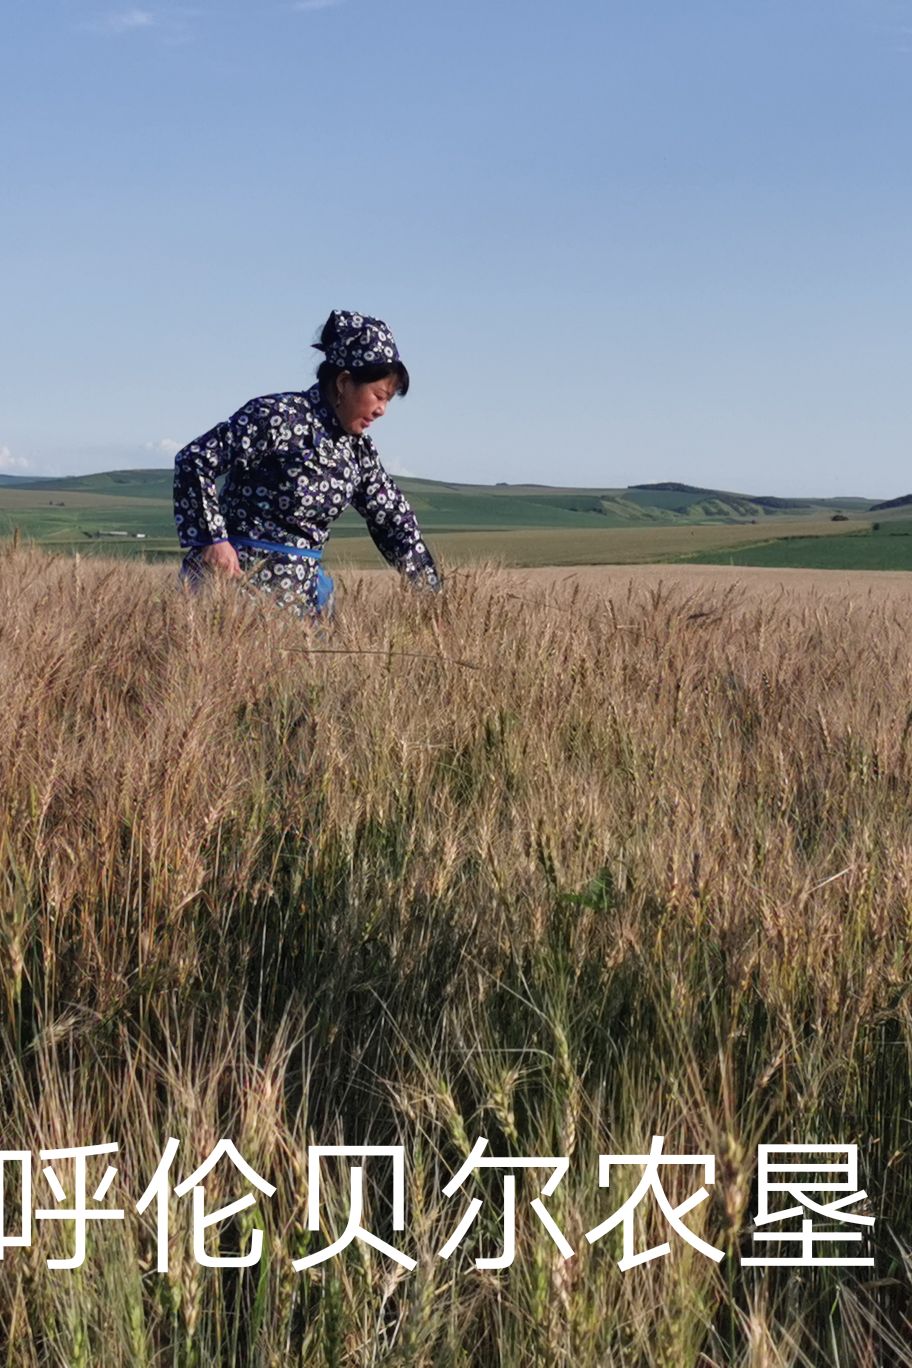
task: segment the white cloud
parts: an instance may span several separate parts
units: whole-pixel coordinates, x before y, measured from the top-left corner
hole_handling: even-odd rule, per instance
[[[31,469],[30,463],[26,458],[14,455],[8,446],[0,444],[0,470],[10,472],[26,471]]]
[[[163,456],[172,457],[181,449],[182,443],[166,437],[155,441],[144,443],[144,450]]]
[[[404,466],[394,458],[390,459],[382,458],[381,463],[388,473],[396,477],[414,478],[418,478],[414,472]]]
[[[79,25],[83,30],[112,37],[120,37],[133,33],[145,32],[167,46],[183,45],[193,40],[195,24],[204,13],[198,6],[173,4],[169,3],[167,7],[156,5],[155,9],[136,7],[109,11]]]
[[[156,16],[149,10],[137,8],[133,8],[128,10],[114,11],[100,17],[87,26],[95,30],[111,34],[122,34],[134,31],[156,27]]]

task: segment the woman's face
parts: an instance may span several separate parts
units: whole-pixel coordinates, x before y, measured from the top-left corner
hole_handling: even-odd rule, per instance
[[[394,375],[381,380],[357,384],[348,372],[343,372],[335,381],[335,411],[342,428],[351,435],[362,435],[372,423],[384,415],[388,404],[398,390],[398,381]]]

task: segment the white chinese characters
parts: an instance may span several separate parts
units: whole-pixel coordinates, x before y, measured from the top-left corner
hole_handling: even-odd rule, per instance
[[[775,1225],[800,1217],[800,1230],[756,1230],[753,1240],[789,1246],[794,1252],[790,1255],[745,1258],[742,1263],[755,1266],[874,1266],[873,1258],[817,1254],[817,1246],[860,1242],[863,1238],[860,1229],[836,1230],[814,1227],[814,1215],[828,1223],[848,1223],[855,1226],[873,1226],[875,1217],[846,1209],[866,1199],[866,1192],[858,1189],[858,1145],[764,1144],[758,1148],[758,1211],[754,1221],[757,1227]],[[824,1203],[809,1194],[829,1193],[844,1194]],[[797,1201],[798,1205],[770,1206],[771,1193],[776,1201]]]
[[[308,1226],[311,1231],[320,1230],[320,1159],[331,1156],[361,1158],[391,1158],[393,1166],[393,1230],[405,1229],[405,1156],[403,1146],[310,1146],[308,1152]],[[322,1250],[293,1261],[292,1265],[297,1272],[337,1255],[356,1239],[366,1243],[411,1271],[417,1266],[417,1261],[363,1228],[363,1165],[350,1167],[350,1189],[349,1218],[344,1232],[337,1240]]]
[[[621,1223],[623,1234],[623,1256],[618,1265],[624,1271],[670,1252],[670,1244],[666,1242],[639,1253],[633,1253],[634,1236],[633,1221],[635,1210],[651,1190],[672,1229],[688,1244],[702,1254],[717,1262],[724,1258],[724,1253],[702,1240],[683,1223],[682,1217],[709,1197],[708,1186],[703,1186],[682,1203],[672,1207],[662,1185],[659,1166],[698,1166],[704,1170],[704,1184],[714,1185],[715,1159],[710,1155],[667,1156],[662,1154],[664,1137],[654,1136],[649,1155],[600,1155],[599,1160],[599,1186],[609,1187],[612,1166],[631,1164],[644,1165],[643,1176],[631,1195],[613,1215],[585,1235],[588,1242],[593,1243]]]
[[[752,1234],[755,1254],[740,1261],[749,1267],[874,1266],[862,1243],[876,1220],[864,1207],[868,1195],[859,1186],[858,1145],[765,1144],[758,1147],[758,1199]],[[262,1221],[248,1218],[233,1237],[219,1226],[278,1190],[247,1161],[230,1139],[222,1138],[193,1170],[179,1181],[170,1179],[181,1143],[170,1136],[153,1174],[134,1209],[141,1216],[154,1207],[157,1272],[168,1272],[172,1235],[168,1219],[173,1201],[191,1197],[193,1258],[201,1267],[243,1269],[260,1263],[264,1244]],[[717,1171],[713,1154],[666,1154],[664,1136],[653,1136],[648,1153],[598,1155],[598,1187],[609,1190],[620,1167],[640,1167],[641,1174],[615,1211],[584,1234],[591,1246],[619,1228],[622,1254],[617,1264],[622,1273],[672,1253],[672,1236],[718,1264],[726,1255],[684,1220],[710,1199]],[[55,1222],[65,1230],[66,1257],[47,1257],[49,1269],[79,1269],[86,1260],[88,1224],[125,1219],[124,1206],[115,1204],[114,1184],[119,1172],[108,1160],[119,1148],[113,1143],[39,1150],[43,1178],[56,1205],[33,1205],[35,1183],[29,1151],[0,1151],[0,1261],[8,1250],[31,1247],[35,1222]],[[404,1145],[308,1146],[307,1227],[316,1236],[328,1225],[321,1210],[327,1182],[339,1183],[343,1168],[347,1173],[347,1217],[340,1236],[290,1262],[301,1273],[343,1255],[357,1242],[410,1273],[418,1266],[406,1239],[393,1243],[372,1230],[365,1189],[365,1167],[371,1165],[374,1195],[389,1195],[388,1226],[396,1236],[406,1230],[406,1157]],[[564,1261],[577,1253],[546,1204],[569,1173],[570,1159],[559,1156],[498,1156],[487,1153],[488,1141],[481,1137],[441,1192],[449,1200],[487,1175],[487,1182],[503,1180],[496,1252],[473,1251],[475,1268],[494,1271],[509,1268],[517,1257],[517,1182],[533,1183],[538,1194],[528,1199],[543,1238],[548,1237]],[[469,1240],[484,1202],[472,1195],[436,1256],[447,1261]],[[636,1213],[656,1204],[670,1238],[637,1250]],[[239,1196],[207,1211],[207,1179],[219,1188],[247,1186]],[[241,1248],[222,1251],[222,1239]],[[380,1229],[384,1219],[374,1210]]]
[[[500,1158],[483,1155],[488,1143],[485,1138],[480,1138],[458,1172],[442,1190],[449,1197],[455,1194],[475,1169],[553,1169],[552,1175],[541,1189],[540,1196],[531,1201],[531,1206],[565,1259],[572,1258],[574,1252],[540,1198],[551,1196],[570,1165],[568,1158]],[[504,1247],[501,1255],[476,1258],[475,1263],[478,1268],[501,1269],[510,1266],[515,1258],[516,1177],[512,1172],[504,1175]],[[473,1198],[456,1230],[439,1252],[439,1257],[448,1260],[471,1228],[482,1205],[481,1198]]]

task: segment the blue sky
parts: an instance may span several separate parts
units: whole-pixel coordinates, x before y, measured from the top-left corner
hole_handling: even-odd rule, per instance
[[[440,6],[429,0],[205,0],[111,5],[83,0],[4,0],[0,25],[3,209],[0,219],[0,471],[45,474],[169,464],[174,450],[257,394],[307,387],[318,355],[309,348],[330,308],[355,308],[387,319],[413,375],[413,393],[393,406],[374,435],[388,469],[439,479],[613,485],[666,478],[762,493],[895,495],[912,489],[907,457],[910,432],[912,0],[487,0]]]

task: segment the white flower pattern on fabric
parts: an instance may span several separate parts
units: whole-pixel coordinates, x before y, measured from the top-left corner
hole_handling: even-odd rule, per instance
[[[341,369],[350,369],[362,366],[396,362],[400,357],[390,329],[382,320],[359,314],[345,311],[334,311],[332,316],[335,324],[336,336],[326,351],[327,361]]]

